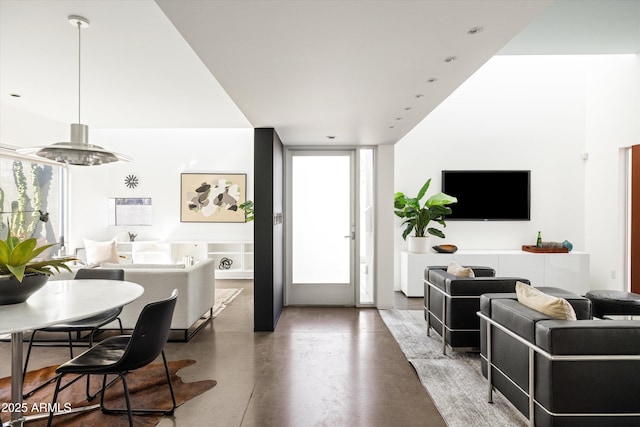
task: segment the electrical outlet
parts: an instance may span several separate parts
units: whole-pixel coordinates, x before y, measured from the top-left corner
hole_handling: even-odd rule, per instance
[[[616,279],[616,270],[611,270],[610,275],[611,275],[611,279]]]

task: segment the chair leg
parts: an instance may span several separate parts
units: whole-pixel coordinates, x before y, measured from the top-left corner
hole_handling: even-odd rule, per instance
[[[101,400],[100,404],[102,412],[106,414],[113,414],[122,413],[126,412],[128,416],[129,422],[130,427],[133,427],[133,411],[131,407],[129,393],[126,378],[126,374],[117,374],[118,378],[122,380],[125,399],[127,410],[113,409],[105,408],[104,401],[107,374],[103,376],[103,382]]]
[[[168,365],[164,351],[161,352],[168,384],[172,400],[172,409],[145,409],[129,408],[132,414],[137,414],[141,415],[150,414],[154,414],[173,415],[175,410],[177,407],[174,391]],[[108,414],[123,413],[126,411],[119,409],[113,409],[105,408],[104,403],[104,381],[103,383],[103,393],[101,399],[102,412]],[[126,372],[118,375],[125,381]],[[125,398],[128,399],[128,394],[125,394]]]
[[[167,415],[173,415],[174,412],[177,406],[174,391],[170,374],[164,350],[161,352],[165,369],[167,380],[169,387],[172,400],[172,405],[173,405],[170,411],[164,413]]]
[[[33,345],[34,339],[37,331],[35,329],[30,337],[28,349],[26,355],[23,372],[23,381],[25,379],[31,352]]]
[[[47,423],[47,427],[50,427],[52,423],[53,419],[55,403],[56,403],[63,374],[59,374],[57,377],[56,383],[56,387],[54,393],[51,406],[49,412],[48,420]]]
[[[29,341],[29,344],[24,364],[23,373],[23,383],[26,376],[28,369],[28,365],[35,338],[36,332],[38,331],[34,330]],[[40,384],[30,391],[26,393],[23,392],[23,400],[29,397],[42,388],[54,381],[56,378],[55,376],[47,380]]]
[[[73,346],[72,333],[70,330],[68,333],[68,340],[70,356],[70,360],[74,358],[73,350]]]

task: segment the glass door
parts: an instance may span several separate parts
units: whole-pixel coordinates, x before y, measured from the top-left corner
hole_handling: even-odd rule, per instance
[[[287,268],[286,305],[334,305],[355,306],[355,281],[354,266],[356,243],[354,167],[355,151],[319,151],[291,150],[287,153]]]

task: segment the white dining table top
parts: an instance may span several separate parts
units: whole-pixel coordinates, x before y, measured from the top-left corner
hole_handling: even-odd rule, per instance
[[[5,305],[0,305],[0,334],[13,333],[42,328],[59,323],[82,319],[110,309],[128,304],[142,295],[144,291],[143,287],[135,283],[117,280],[85,279],[77,280],[69,280],[49,281],[45,286],[35,293],[24,303]]]

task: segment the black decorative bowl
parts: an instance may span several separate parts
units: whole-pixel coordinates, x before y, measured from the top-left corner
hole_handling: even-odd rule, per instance
[[[25,302],[30,296],[44,286],[49,281],[49,276],[44,274],[26,274],[20,283],[14,276],[0,278],[0,305],[7,305]]]
[[[443,253],[453,253],[457,251],[458,250],[457,246],[449,244],[445,244],[441,245],[433,246],[433,248],[436,252]]]

